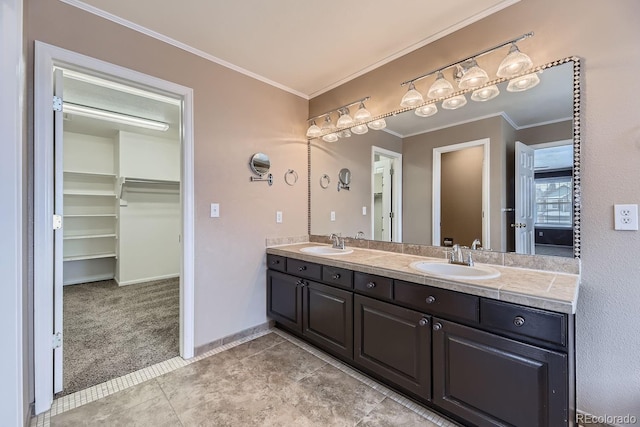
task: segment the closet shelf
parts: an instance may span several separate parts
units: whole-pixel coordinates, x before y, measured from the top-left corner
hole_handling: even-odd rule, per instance
[[[109,197],[114,197],[117,195],[113,192],[101,191],[86,191],[70,190],[66,190],[62,193],[65,195],[72,196],[86,196]]]
[[[92,172],[88,171],[78,171],[66,170],[65,169],[64,174],[75,175],[91,176],[102,177],[106,177],[115,178],[116,175],[113,173]]]
[[[84,255],[72,256],[68,256],[63,258],[63,261],[67,262],[68,261],[74,261],[87,260],[105,258],[117,258],[117,254],[115,252],[111,253],[95,254]]]
[[[135,188],[146,187],[153,190],[150,192],[179,192],[180,182],[181,181],[152,179],[129,177],[120,177],[118,180],[118,195],[121,199],[126,188],[137,187]]]
[[[102,214],[76,214],[62,215],[66,218],[83,218],[92,217],[96,218],[103,217],[108,217],[117,218],[117,215],[114,213],[106,213]]]
[[[101,234],[87,235],[65,236],[64,235],[63,240],[72,240],[87,239],[108,238],[116,237],[116,236],[115,232],[111,234]]]

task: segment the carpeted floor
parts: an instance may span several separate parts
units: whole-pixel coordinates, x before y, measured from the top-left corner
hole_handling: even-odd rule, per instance
[[[113,280],[64,286],[64,326],[63,330],[64,358],[63,391],[57,397],[72,393],[143,368],[179,355],[179,278],[119,287]]]

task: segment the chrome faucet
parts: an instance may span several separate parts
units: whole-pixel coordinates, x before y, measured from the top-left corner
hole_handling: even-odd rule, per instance
[[[339,235],[335,233],[331,233],[329,237],[332,242],[332,247],[338,249],[345,249],[345,244],[344,239],[339,236]]]
[[[363,240],[365,237],[365,235],[363,231],[358,231],[355,235],[354,239],[357,240]]]
[[[476,238],[477,239],[474,239],[471,245],[471,249],[473,250],[477,250],[481,248],[482,247],[480,239]]]
[[[474,261],[473,261],[471,252],[469,251],[467,255],[467,259],[465,262],[463,251],[462,252],[463,247],[458,244],[454,244],[450,253],[449,263],[470,266],[474,266]]]

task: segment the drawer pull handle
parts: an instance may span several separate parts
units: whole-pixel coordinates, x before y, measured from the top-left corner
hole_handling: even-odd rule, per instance
[[[304,271],[308,268],[306,266],[302,266],[297,269],[300,271]]]
[[[431,304],[435,302],[436,300],[436,298],[434,296],[430,296],[426,298],[425,301],[427,304]]]
[[[271,264],[280,264],[280,260],[278,259],[271,261]]]
[[[516,316],[518,317],[515,317],[513,322],[515,326],[520,327],[524,325],[525,323],[525,318],[521,316]]]
[[[422,318],[421,320],[420,318],[419,325],[421,326],[425,326],[429,324],[429,320],[426,318]]]
[[[337,273],[333,275],[332,278],[332,279],[336,280],[340,279],[341,275],[338,273]]]
[[[366,284],[366,288],[368,289],[372,289],[375,288],[376,284],[375,282],[369,282]]]
[[[442,329],[442,324],[438,322],[436,322],[433,326],[433,330],[437,331],[441,329]]]
[[[304,285],[304,282],[301,280],[299,280],[296,282],[296,286],[299,286]]]

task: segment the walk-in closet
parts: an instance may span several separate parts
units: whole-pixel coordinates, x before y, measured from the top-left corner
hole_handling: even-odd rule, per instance
[[[181,169],[180,101],[124,84],[64,69],[62,174],[55,174],[62,179],[63,221],[63,391],[59,394],[69,394],[179,355],[179,297],[181,205],[180,188]]]

